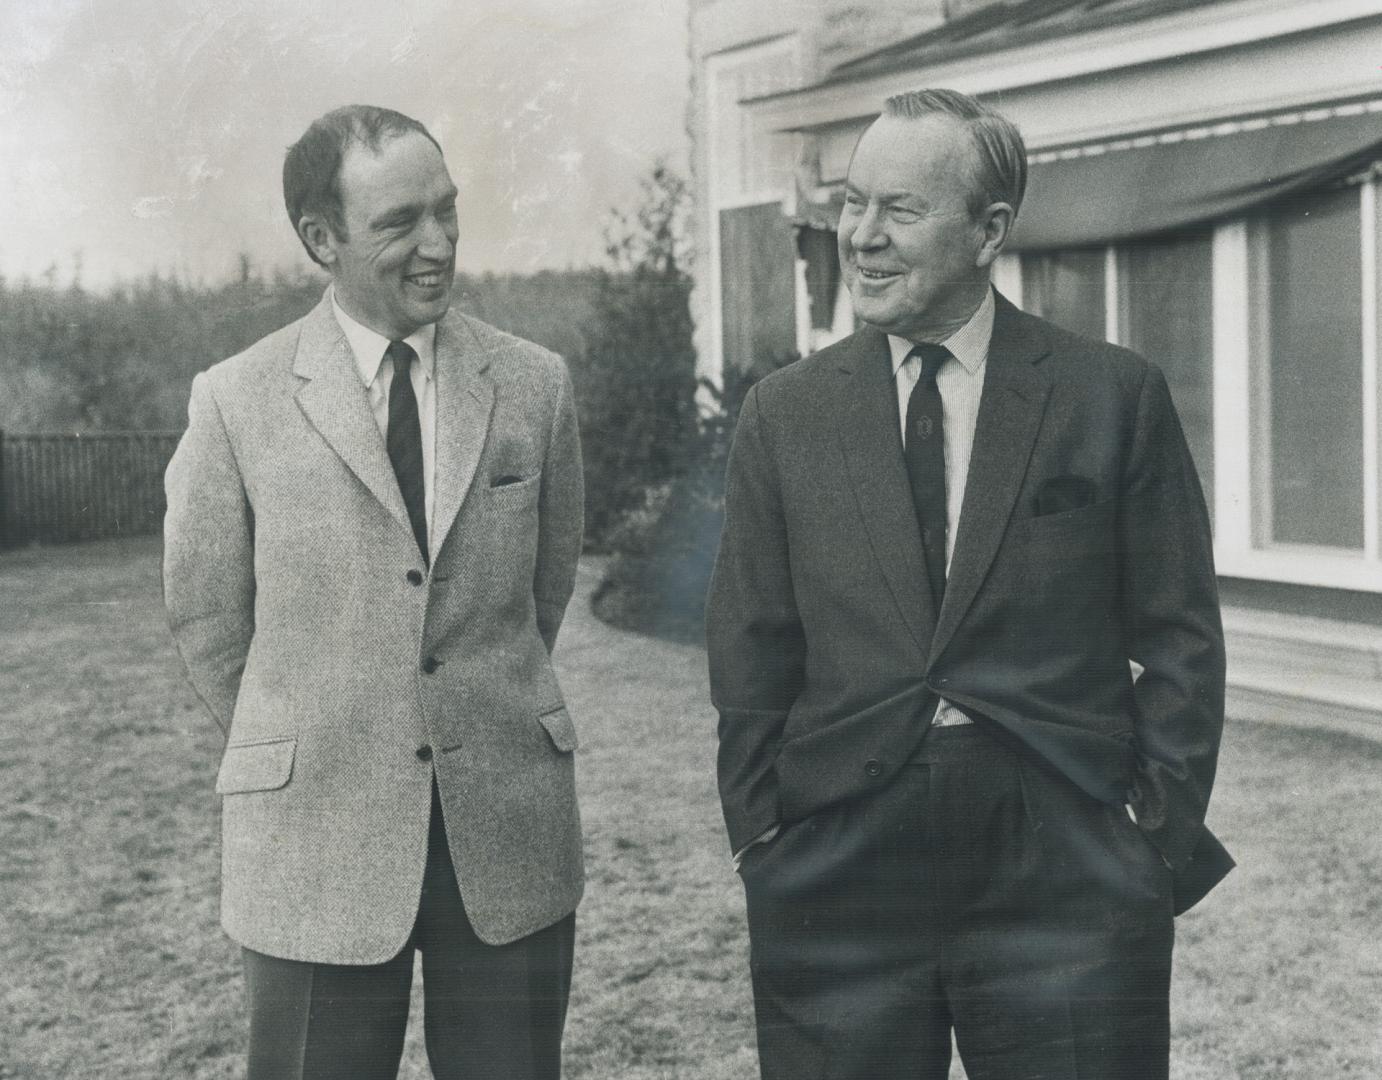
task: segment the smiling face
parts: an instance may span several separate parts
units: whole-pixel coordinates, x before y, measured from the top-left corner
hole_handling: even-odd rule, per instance
[[[974,143],[960,122],[944,114],[934,114],[915,119],[884,115],[865,132],[855,150],[848,172],[845,203],[838,228],[838,247],[843,276],[858,318],[880,330],[916,341],[940,342],[964,325],[982,301],[989,279],[989,269],[1004,241],[1013,211],[1004,203],[991,204],[975,219],[968,204],[976,173]]]
[[[456,212],[457,192],[439,150],[423,135],[411,131],[385,140],[376,153],[358,143],[347,149],[338,180],[342,203],[343,235],[336,235],[322,217],[305,214],[298,227],[303,237],[333,276],[337,301],[352,318],[387,338],[400,339],[443,316],[450,305],[458,232]]]

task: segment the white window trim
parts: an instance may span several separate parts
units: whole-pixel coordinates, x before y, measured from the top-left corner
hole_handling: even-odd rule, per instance
[[[1379,484],[1378,321],[1378,219],[1377,211],[1378,183],[1374,174],[1360,186],[1361,279],[1362,351],[1362,412],[1364,439],[1363,479],[1364,499],[1364,549],[1367,560],[1376,563],[1379,556],[1379,502],[1382,498],[1382,488]]]
[[[811,316],[809,291],[807,283],[807,261],[798,255],[794,260],[794,295],[796,342],[796,350],[799,356],[805,356],[813,351],[813,328]]]
[[[709,327],[706,355],[698,359],[698,378],[706,379],[718,387],[723,387],[724,357],[721,258],[721,212],[725,210],[793,200],[794,192],[773,191],[750,197],[742,194],[730,199],[721,199],[719,193],[723,164],[719,159],[721,119],[716,108],[720,80],[725,69],[738,66],[744,62],[780,56],[795,64],[800,58],[801,43],[798,36],[794,34],[782,38],[716,53],[705,58],[703,104],[705,119],[707,205],[709,210],[708,233],[708,271],[705,276],[708,303]]]
[[[1245,221],[1237,220],[1215,227],[1212,239],[1212,374],[1216,564],[1222,574],[1226,564],[1253,549],[1253,536],[1251,392],[1251,318],[1248,227]]]
[[[1241,219],[1218,226],[1214,232],[1213,267],[1214,349],[1213,353],[1216,564],[1219,575],[1312,586],[1382,592],[1382,476],[1382,434],[1379,430],[1379,236],[1377,179],[1373,177],[1359,185],[1362,311],[1362,365],[1360,391],[1363,417],[1364,547],[1360,551],[1322,546],[1265,542],[1262,517],[1270,513],[1269,461],[1253,461],[1254,432],[1270,399],[1266,380],[1254,377],[1254,364],[1266,363],[1254,323],[1254,269],[1249,225]]]
[[[1119,249],[1114,245],[1109,245],[1104,250],[1105,259],[1104,266],[1105,339],[1110,342],[1123,344],[1122,303],[1120,295],[1121,279],[1118,254]]]
[[[1364,550],[1264,542],[1264,524],[1270,517],[1270,462],[1254,459],[1254,434],[1270,406],[1270,387],[1254,374],[1254,365],[1266,363],[1254,294],[1266,285],[1252,255],[1252,230],[1245,219],[1231,220],[1215,227],[1212,236],[1212,343],[1214,542],[1217,573],[1224,576],[1309,586],[1382,592],[1382,407],[1381,306],[1378,298],[1382,224],[1378,211],[1379,185],[1375,176],[1360,185],[1362,264],[1362,398],[1364,438],[1365,543]],[[1107,339],[1121,344],[1124,337],[1124,303],[1119,291],[1124,273],[1119,255],[1126,245],[1105,246],[1105,327]],[[1015,302],[1021,304],[1021,268],[1018,256],[1006,256],[995,266],[994,283]]]

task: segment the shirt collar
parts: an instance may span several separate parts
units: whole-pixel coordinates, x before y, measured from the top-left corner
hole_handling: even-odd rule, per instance
[[[990,287],[985,293],[983,300],[966,324],[941,343],[954,356],[970,375],[976,375],[986,362],[991,340],[995,314],[994,290]],[[895,378],[915,343],[903,337],[887,335],[892,359],[892,373]]]
[[[376,379],[390,340],[356,321],[343,310],[336,299],[333,287],[332,294],[332,306],[335,317],[350,346],[361,380],[368,389]],[[419,359],[419,364],[425,378],[431,380],[434,370],[434,351],[436,323],[424,326],[403,340],[413,348]]]

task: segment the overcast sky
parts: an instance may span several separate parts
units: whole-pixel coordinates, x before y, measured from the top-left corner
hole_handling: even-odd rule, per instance
[[[0,0],[0,272],[12,279],[58,264],[58,282],[68,282],[79,251],[85,284],[96,287],[158,269],[215,282],[231,275],[242,250],[261,267],[305,265],[282,208],[280,178],[283,152],[315,115],[356,100],[393,107],[423,120],[442,143],[461,194],[461,270],[519,270],[587,264],[601,259],[600,227],[609,205],[630,206],[653,158],[663,156],[685,171],[685,0],[298,0]]]

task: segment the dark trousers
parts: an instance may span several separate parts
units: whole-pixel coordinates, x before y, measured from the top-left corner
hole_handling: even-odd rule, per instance
[[[1168,1074],[1169,988],[1173,934],[1169,870],[1123,809],[1096,802],[1062,777],[977,725],[934,729],[895,783],[872,799],[838,805],[783,829],[775,841],[749,849],[740,865],[746,892],[760,1063],[765,1080],[946,1080],[950,1061],[952,1028],[969,1080],[1165,1080]]]
[[[569,996],[574,937],[574,913],[552,926],[508,945],[491,946],[478,939],[467,917],[447,847],[439,800],[434,788],[428,859],[417,920],[410,940],[395,958],[376,966],[346,966],[298,962],[243,950],[249,1023],[249,1080],[395,1080],[400,1063],[409,1009],[414,950],[421,950],[424,993],[424,1030],[429,1063],[435,1080],[559,1080],[562,1030]]]

